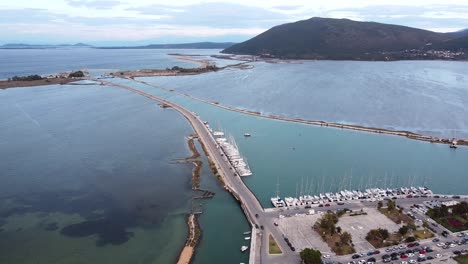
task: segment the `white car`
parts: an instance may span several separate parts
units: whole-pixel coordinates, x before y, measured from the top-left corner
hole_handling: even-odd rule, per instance
[[[426,256],[423,254],[419,254],[420,259],[421,258],[424,258]]]
[[[409,263],[413,264],[416,263],[416,260],[412,259],[408,261],[410,262]]]
[[[414,253],[408,253],[407,255],[409,258],[414,257]]]
[[[437,246],[439,247],[443,247],[444,245],[444,243],[438,243]]]
[[[452,243],[452,245],[451,243],[449,247],[451,248],[456,247],[456,244]]]
[[[326,254],[327,255],[323,255],[323,258],[328,259],[331,257],[330,255]]]
[[[435,257],[437,258],[441,258],[442,256],[442,254],[436,254]]]
[[[401,261],[401,264],[408,264],[408,262],[406,261]]]

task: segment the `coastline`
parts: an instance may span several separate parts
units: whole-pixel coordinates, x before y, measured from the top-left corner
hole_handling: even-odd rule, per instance
[[[14,81],[0,80],[0,89],[18,88],[27,87],[43,86],[48,85],[55,85],[59,84],[62,85],[77,81],[84,80],[84,78],[45,78],[47,79],[28,81]]]
[[[189,95],[184,93],[178,92],[172,89],[168,89],[154,85],[144,81],[137,80],[130,78],[133,80],[157,89],[165,90],[164,91],[179,95],[226,110],[243,114],[259,117],[288,122],[300,123],[324,127],[340,128],[343,129],[354,130],[364,132],[393,135],[405,137],[409,139],[418,140],[432,143],[451,144],[453,140],[448,138],[440,138],[416,133],[408,131],[393,130],[387,129],[345,124],[315,120],[309,120],[298,118],[292,118],[273,115],[266,115],[258,112],[240,109],[223,105],[218,102],[213,102]],[[457,139],[457,144],[461,146],[468,146],[468,139]]]

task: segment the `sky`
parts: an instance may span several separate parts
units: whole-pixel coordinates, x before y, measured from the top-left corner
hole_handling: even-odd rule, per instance
[[[371,21],[409,26],[440,32],[450,32],[468,28],[468,1],[464,0],[302,0],[279,1],[275,0],[227,0],[221,1],[177,0],[172,1],[146,0],[0,0],[0,29],[1,35],[0,44],[13,43],[46,44],[70,44],[79,42],[104,46],[129,45],[141,45],[153,43],[183,43],[204,41],[225,42],[242,42],[277,25],[315,17],[344,18],[362,21]]]

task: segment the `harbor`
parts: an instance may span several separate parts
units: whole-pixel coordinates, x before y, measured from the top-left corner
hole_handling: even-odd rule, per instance
[[[182,113],[190,122],[199,136],[202,144],[209,159],[214,165],[221,178],[224,187],[239,203],[252,228],[249,241],[244,239],[245,243],[250,241],[250,246],[243,244],[238,245],[237,251],[243,246],[249,247],[244,249],[249,255],[249,263],[282,263],[297,262],[300,258],[296,252],[288,250],[289,244],[281,238],[286,236],[277,225],[279,221],[296,215],[309,215],[312,209],[317,212],[347,208],[356,209],[371,204],[376,204],[379,200],[391,199],[392,195],[399,197],[398,201],[406,203],[416,202],[422,199],[430,199],[435,196],[431,190],[425,187],[391,188],[366,188],[362,190],[346,191],[346,189],[330,192],[312,192],[312,185],[317,190],[319,184],[306,183],[306,187],[301,187],[298,195],[294,197],[290,196],[284,198],[276,197],[278,202],[284,201],[283,208],[272,208],[262,207],[257,197],[246,185],[242,179],[253,179],[257,177],[242,177],[243,171],[235,166],[243,163],[232,163],[237,158],[243,158],[232,136],[226,136],[224,132],[212,130],[207,121],[201,120],[197,114],[189,111],[174,103],[125,85],[104,82],[107,84],[131,90],[145,96],[159,101]],[[269,234],[277,241],[279,248],[285,253],[277,255],[269,255],[267,251]],[[378,182],[371,181],[370,186],[375,186]],[[249,137],[243,131],[240,136],[244,135],[244,139]],[[251,174],[250,167],[247,168]]]

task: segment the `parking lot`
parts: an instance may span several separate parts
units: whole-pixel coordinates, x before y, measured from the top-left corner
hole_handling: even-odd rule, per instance
[[[315,223],[321,216],[321,214],[308,215],[302,214],[302,215],[280,218],[278,221],[278,227],[281,231],[285,237],[287,237],[298,253],[305,248],[314,248],[319,250],[322,252],[331,252],[331,250],[328,246],[316,232],[311,228]]]
[[[371,229],[376,229],[380,228],[387,229],[390,233],[397,232],[400,226],[395,223],[382,214],[375,208],[367,208],[363,210],[368,213],[366,215],[350,216],[346,215],[341,217],[337,225],[341,227],[343,231],[349,232],[351,234],[353,243],[355,248],[356,252],[367,252],[375,249],[365,238],[368,233]]]

